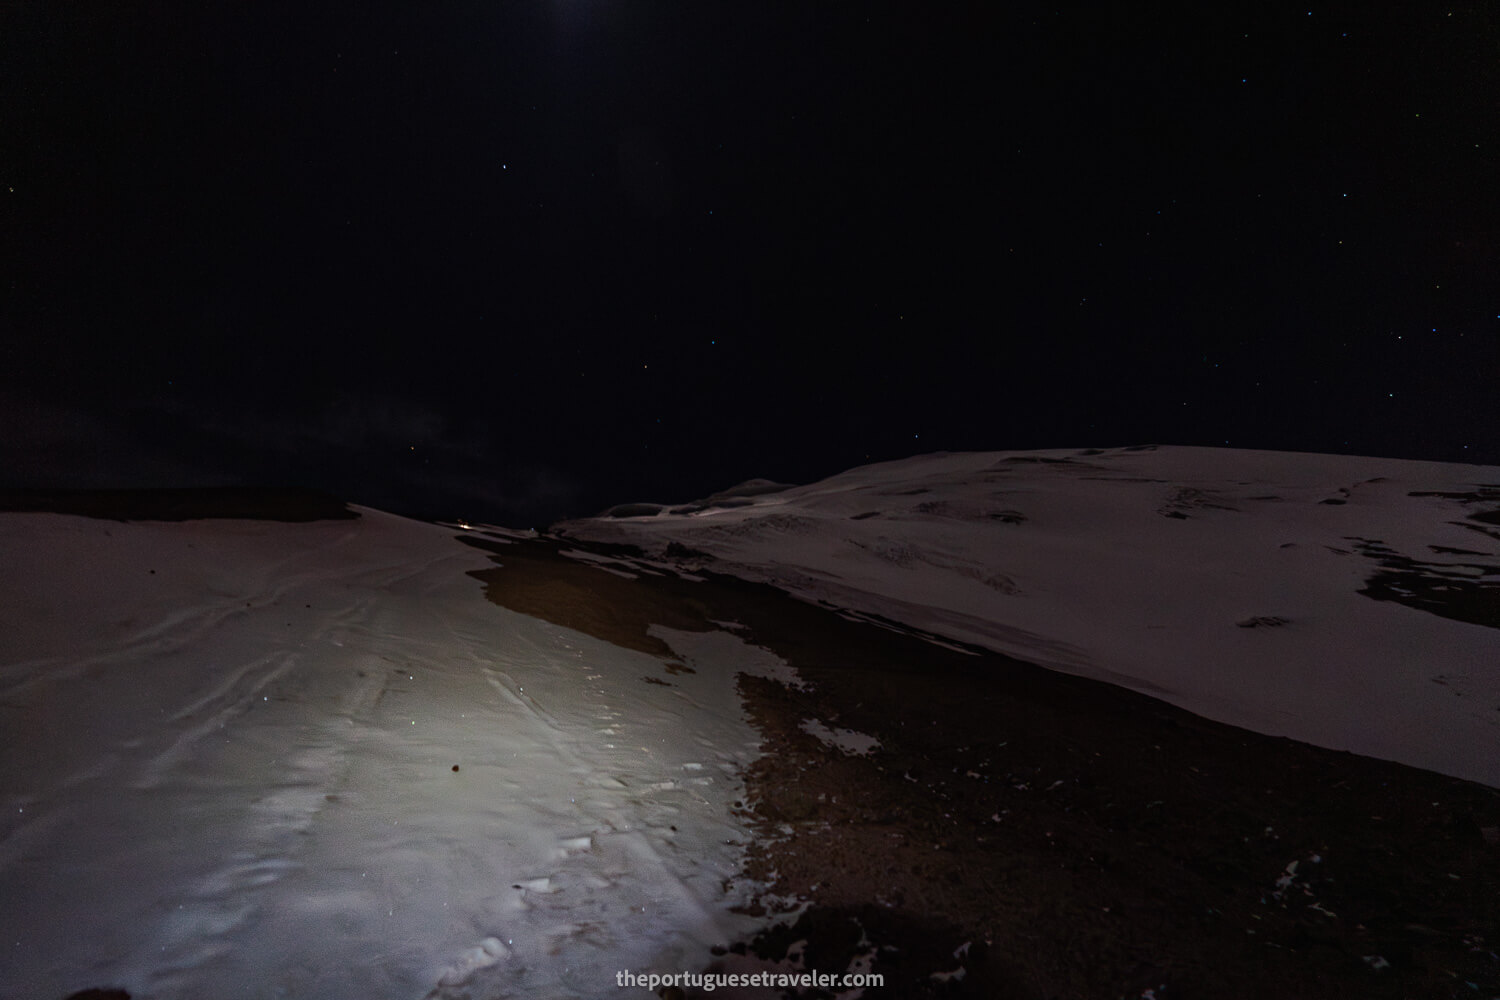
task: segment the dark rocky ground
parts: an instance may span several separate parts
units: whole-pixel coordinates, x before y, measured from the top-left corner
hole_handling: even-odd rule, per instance
[[[554,540],[499,545],[465,536],[494,552],[504,567],[480,572],[491,600],[663,659],[660,683],[672,683],[671,652],[645,632],[650,624],[707,630],[711,619],[739,621],[745,637],[787,659],[811,685],[807,692],[744,676],[738,682],[768,751],[747,775],[749,816],[759,831],[746,874],[772,883],[764,905],[792,896],[813,902],[799,917],[733,949],[779,960],[799,940],[803,966],[829,973],[870,952],[887,985],[866,996],[1064,998],[1467,998],[1500,996],[1500,792],[1477,784],[1217,724],[1144,696],[982,651],[967,655],[724,576],[693,583],[668,574],[628,580],[558,554]],[[881,748],[864,758],[831,748],[799,728],[808,717],[879,737]]]

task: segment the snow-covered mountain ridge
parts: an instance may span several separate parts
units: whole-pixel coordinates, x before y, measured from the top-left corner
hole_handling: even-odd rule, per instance
[[[816,483],[791,488],[761,480],[683,505],[631,504],[553,527],[564,538],[635,546],[648,554],[780,586],[806,599],[899,623],[1071,673],[1101,678],[1244,728],[1418,766],[1500,787],[1500,467],[1372,458],[1180,447],[929,454],[850,470]]]

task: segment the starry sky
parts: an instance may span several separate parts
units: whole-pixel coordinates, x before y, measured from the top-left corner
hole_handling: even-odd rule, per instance
[[[22,0],[0,8],[0,487],[299,484],[401,512],[535,525],[631,500],[686,500],[753,476],[806,482],[857,464],[929,451],[1179,443],[1500,463],[1500,9],[1493,4],[1244,2],[1113,5],[546,0],[60,4]]]

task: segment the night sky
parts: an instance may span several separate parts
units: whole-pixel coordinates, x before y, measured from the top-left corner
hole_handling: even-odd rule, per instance
[[[387,510],[528,525],[632,500],[682,501],[754,476],[805,482],[865,462],[930,451],[1180,443],[1500,463],[1500,8],[1492,3],[1155,3],[1142,5],[618,2],[222,2],[16,2],[0,5],[0,486],[308,485]]]

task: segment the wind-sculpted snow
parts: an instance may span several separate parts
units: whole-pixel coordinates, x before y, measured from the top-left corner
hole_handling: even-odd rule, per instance
[[[579,520],[555,526],[566,537],[635,546],[650,556],[775,584],[803,597],[1149,693],[1216,720],[1500,785],[1500,468],[1369,458],[1194,448],[1135,449],[929,455],[850,470],[817,483],[744,497],[741,507],[659,504],[652,515]]]
[[[321,997],[600,996],[614,991],[616,970],[698,968],[747,926],[729,911],[747,833],[734,806],[759,743],[733,692],[736,669],[766,674],[775,658],[725,631],[689,638],[662,630],[683,668],[670,688],[640,682],[660,661],[488,603],[468,571],[493,564],[446,529],[363,510],[358,521],[293,525],[238,521],[126,524],[42,514],[0,515],[6,571],[0,579],[0,924],[0,995],[51,998],[107,984],[144,997]]]

